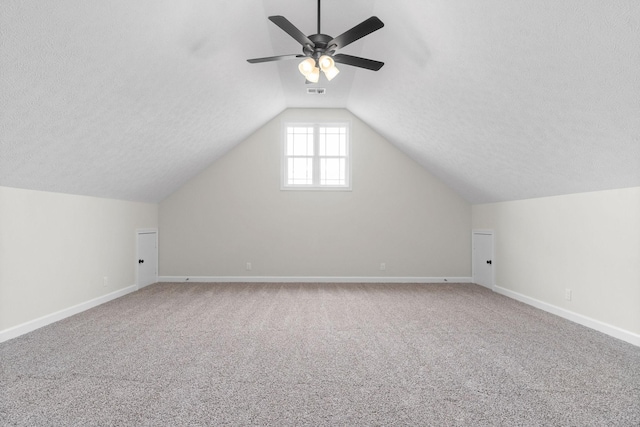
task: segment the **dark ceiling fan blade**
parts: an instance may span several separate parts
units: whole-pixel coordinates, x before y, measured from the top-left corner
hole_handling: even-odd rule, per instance
[[[253,64],[254,63],[258,63],[276,61],[291,59],[298,58],[302,58],[306,56],[299,54],[291,54],[287,55],[283,55],[268,57],[249,59],[246,61]]]
[[[342,34],[336,37],[327,44],[328,48],[335,44],[335,49],[340,49],[367,35],[384,27],[384,23],[380,19],[375,16],[373,16],[359,24]]]
[[[382,62],[373,60],[354,56],[343,54],[337,54],[332,57],[336,63],[339,63],[367,69],[377,71],[385,64]]]
[[[313,48],[316,45],[303,33],[288,20],[282,16],[278,15],[276,16],[270,16],[268,19],[278,26],[292,37],[302,45],[302,46],[309,45]]]

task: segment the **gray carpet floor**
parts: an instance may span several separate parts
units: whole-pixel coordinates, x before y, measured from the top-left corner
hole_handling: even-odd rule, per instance
[[[628,344],[470,284],[157,284],[7,342],[0,344],[0,424],[14,426],[202,425],[345,426],[407,425],[458,426],[640,426],[640,348]]]

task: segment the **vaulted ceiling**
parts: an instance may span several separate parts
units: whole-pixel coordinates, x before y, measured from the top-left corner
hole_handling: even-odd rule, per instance
[[[606,189],[640,186],[640,2],[633,0],[396,0],[324,0],[322,4],[322,31],[334,37],[374,14],[386,24],[384,28],[343,49],[347,53],[386,62],[378,73],[341,65],[339,77],[313,85],[326,88],[326,96],[309,96],[295,60],[251,65],[245,59],[300,52],[300,45],[267,19],[268,15],[284,15],[306,34],[316,33],[316,0],[109,0],[0,0],[0,185],[149,202],[160,201],[286,108],[346,108],[454,189],[472,204]]]

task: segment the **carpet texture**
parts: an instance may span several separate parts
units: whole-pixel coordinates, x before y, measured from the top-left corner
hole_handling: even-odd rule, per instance
[[[0,425],[35,426],[179,425],[368,426],[382,425],[483,426],[640,426],[640,349],[626,343],[507,298],[473,284],[157,284],[33,332],[0,344]]]

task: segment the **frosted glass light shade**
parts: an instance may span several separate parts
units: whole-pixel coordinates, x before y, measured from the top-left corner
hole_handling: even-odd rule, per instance
[[[320,57],[318,62],[321,69],[326,72],[328,70],[334,67],[335,63],[332,57],[331,57],[327,55],[324,55]]]
[[[312,71],[305,76],[307,80],[313,83],[317,83],[319,80],[320,73],[320,69],[317,67],[313,67]]]
[[[304,60],[299,64],[299,69],[300,73],[306,77],[312,72],[314,68],[316,68],[315,60],[312,58],[308,58]]]
[[[327,79],[330,81],[340,72],[337,67],[336,68],[335,65],[330,68],[325,70],[323,70]]]

